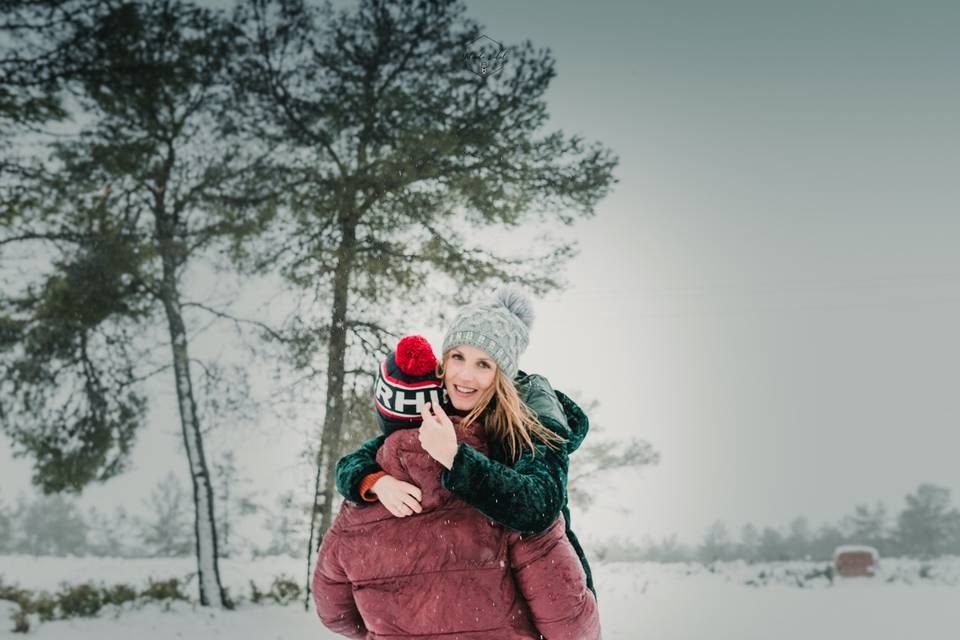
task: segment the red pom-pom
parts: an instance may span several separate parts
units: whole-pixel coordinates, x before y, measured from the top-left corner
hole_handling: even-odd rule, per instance
[[[412,376],[422,376],[436,370],[437,360],[428,341],[421,336],[414,335],[402,338],[396,347],[395,360],[397,365],[404,374]]]

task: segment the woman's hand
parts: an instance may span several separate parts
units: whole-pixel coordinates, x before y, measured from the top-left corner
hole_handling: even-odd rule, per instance
[[[400,518],[421,512],[422,508],[420,504],[422,497],[421,490],[416,486],[388,475],[384,475],[376,481],[370,489],[391,514]]]
[[[457,452],[458,446],[456,435],[452,422],[439,405],[433,405],[434,415],[430,415],[431,403],[425,403],[420,411],[423,421],[419,429],[419,439],[424,450],[433,458],[449,470],[453,467],[453,462]]]

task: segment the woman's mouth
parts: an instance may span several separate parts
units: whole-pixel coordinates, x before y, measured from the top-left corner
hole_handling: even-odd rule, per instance
[[[473,395],[477,392],[477,389],[458,385],[453,385],[455,391],[460,395],[465,397],[469,397]]]

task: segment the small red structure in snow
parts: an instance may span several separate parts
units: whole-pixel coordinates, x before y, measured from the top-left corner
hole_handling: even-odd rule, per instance
[[[879,562],[879,553],[874,547],[863,545],[843,545],[835,548],[833,559],[834,568],[837,575],[845,577],[872,577]]]

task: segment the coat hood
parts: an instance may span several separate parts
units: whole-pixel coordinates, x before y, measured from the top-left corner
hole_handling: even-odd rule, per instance
[[[589,431],[589,420],[578,404],[561,392],[554,390],[546,378],[538,374],[527,374],[521,370],[515,380],[522,400],[537,416],[541,424],[567,439],[566,449],[568,455],[577,450]]]

